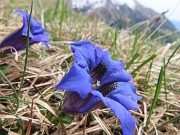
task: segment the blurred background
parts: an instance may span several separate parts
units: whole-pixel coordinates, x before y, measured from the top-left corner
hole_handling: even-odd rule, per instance
[[[134,24],[140,21],[143,21],[147,19],[151,19],[154,17],[158,17],[158,15],[161,19],[166,17],[168,20],[163,28],[172,30],[176,28],[176,29],[180,29],[180,14],[179,16],[180,10],[180,1],[178,0],[82,0],[74,0],[70,3],[72,3],[72,7],[77,11],[90,14],[93,15],[98,15],[102,17],[107,22],[111,22],[117,24],[119,19],[126,21],[126,23]],[[173,23],[174,27],[172,25]]]

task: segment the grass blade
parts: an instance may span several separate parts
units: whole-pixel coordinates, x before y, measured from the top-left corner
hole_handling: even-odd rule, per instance
[[[175,121],[176,120],[180,119],[180,115],[177,116],[169,120],[158,126],[156,127],[159,128],[169,123],[171,123]]]
[[[112,135],[111,131],[109,130],[107,125],[103,122],[96,112],[93,112],[93,115],[94,117],[101,127],[105,132],[107,135]]]
[[[145,78],[144,84],[143,88],[144,86],[144,89],[145,91],[148,85],[149,79],[150,81],[150,76],[152,68],[153,61],[152,61],[148,69],[148,71]]]
[[[160,93],[162,81],[164,73],[164,66],[162,66],[160,71],[157,84],[155,93],[151,107],[149,113],[146,124],[145,128],[147,129],[148,125],[150,122],[151,117],[154,109],[156,105],[156,103],[158,99]]]
[[[17,99],[12,97],[6,96],[0,96],[0,100],[6,100],[14,102],[14,101]],[[31,102],[23,100],[19,98],[18,97],[19,103],[22,103],[31,104]]]
[[[167,94],[167,90],[166,79],[166,69],[165,58],[164,58],[163,62],[164,66],[163,64],[164,68],[164,79],[163,77],[164,81],[164,84],[165,96],[166,101],[168,100]],[[168,102],[166,102],[166,107],[166,108],[168,112]]]
[[[60,29],[59,30],[61,34],[62,25],[65,13],[65,8],[66,10],[65,5],[66,7],[64,0],[62,0],[62,5],[60,17],[59,20],[60,18],[59,26],[60,24]]]
[[[56,3],[56,7],[55,7],[53,15],[53,20],[55,17],[58,13],[58,11],[60,0],[57,0]]]
[[[114,36],[114,44],[115,48],[114,53],[114,57],[117,58],[119,57],[119,50],[117,45],[117,41],[118,35],[117,29],[115,29]]]
[[[125,69],[127,70],[134,62],[140,54],[138,53],[136,53],[126,66]]]
[[[179,44],[177,47],[171,55],[168,60],[165,66],[165,69],[169,63],[171,59],[179,48],[180,46]]]
[[[44,10],[42,10],[41,18],[42,20],[42,25],[45,29],[45,23]],[[45,58],[46,56],[46,47],[44,46],[42,46],[42,57]]]
[[[6,81],[9,85],[13,91],[15,95],[17,104],[16,109],[16,111],[19,107],[19,98],[18,94],[13,86],[9,80],[3,72],[4,71],[0,70],[0,73],[2,76]]]
[[[30,20],[32,15],[33,5],[33,0],[32,0],[31,4],[31,8],[28,20],[28,27],[27,32],[26,47],[26,55],[25,60],[24,69],[23,73],[22,78],[18,92],[18,96],[20,92],[20,91],[22,88],[24,82],[24,78],[26,73],[26,71],[28,60],[29,45],[29,39],[30,25]]]
[[[140,64],[138,67],[131,72],[132,75],[136,73],[134,72],[136,72],[150,61],[154,59],[154,58],[158,55],[154,54]]]

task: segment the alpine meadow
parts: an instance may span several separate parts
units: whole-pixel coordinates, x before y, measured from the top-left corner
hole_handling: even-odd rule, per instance
[[[105,22],[100,16],[99,18],[85,13],[79,12],[69,7],[68,0],[1,0],[0,3],[0,135],[171,135],[175,135],[180,134],[180,48],[180,34],[178,30],[171,31],[166,29],[162,29],[164,24],[169,20],[166,19],[159,23],[160,16],[155,16],[145,20],[126,25],[125,21],[120,19],[112,24]],[[168,21],[167,27],[172,27]],[[115,26],[120,24],[121,28]]]

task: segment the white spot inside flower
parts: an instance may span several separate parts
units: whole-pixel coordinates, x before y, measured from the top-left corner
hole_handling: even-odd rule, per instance
[[[94,89],[99,86],[100,86],[100,81],[98,81],[94,84],[92,84],[92,88]]]

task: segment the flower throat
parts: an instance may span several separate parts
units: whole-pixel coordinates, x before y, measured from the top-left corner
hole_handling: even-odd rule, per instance
[[[100,80],[107,70],[107,67],[106,66],[102,61],[94,70],[90,72],[91,79],[92,83],[92,88],[95,89],[100,86],[101,83]],[[103,94],[103,96],[109,95],[108,94],[108,93],[117,88],[117,84],[116,82],[112,82],[110,83],[109,83],[100,87],[98,90],[99,91]]]

